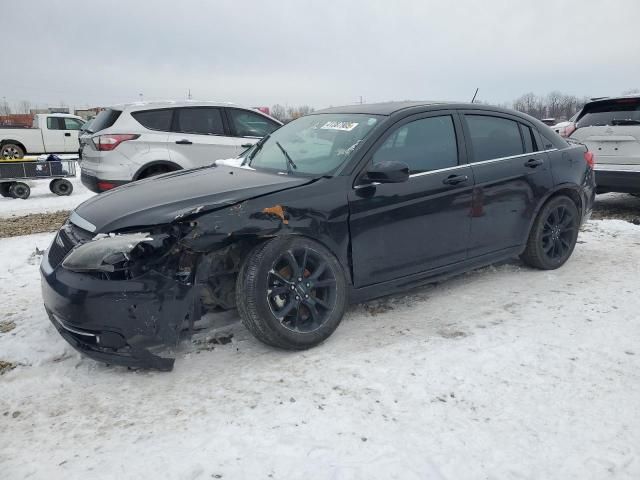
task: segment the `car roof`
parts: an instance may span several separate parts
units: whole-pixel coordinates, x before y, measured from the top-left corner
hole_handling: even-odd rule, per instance
[[[337,113],[350,113],[359,114],[382,115],[391,115],[401,110],[416,107],[436,105],[446,104],[452,102],[424,101],[391,101],[393,102],[388,102],[364,104],[360,104],[332,107],[312,112],[312,114]]]
[[[632,94],[628,95],[625,95],[609,97],[599,97],[593,98],[584,105],[602,102],[614,101],[632,99],[640,99],[640,94]]]
[[[127,111],[134,111],[152,109],[183,107],[198,107],[202,106],[217,107],[233,107],[247,109],[251,109],[247,107],[229,102],[205,101],[186,100],[180,101],[165,100],[163,101],[147,101],[113,105],[107,108],[118,110]]]
[[[412,114],[424,110],[455,109],[476,110],[508,114],[513,116],[517,116],[540,123],[540,121],[521,112],[516,111],[495,106],[476,103],[443,101],[400,101],[396,102],[392,102],[365,104],[360,104],[337,107],[332,107],[314,112],[309,115],[318,114],[330,113],[382,115],[389,116],[402,112],[406,114]]]

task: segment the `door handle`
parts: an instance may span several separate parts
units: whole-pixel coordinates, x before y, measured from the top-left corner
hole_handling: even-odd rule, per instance
[[[543,160],[539,159],[531,159],[524,163],[525,167],[531,168],[535,168],[543,164],[544,162]]]
[[[70,132],[66,132],[64,135],[64,136],[69,137],[71,136]]]
[[[241,147],[244,148],[249,148],[253,146],[255,144],[249,143],[244,143],[246,144],[241,144]]]
[[[444,184],[453,185],[455,185],[469,181],[468,180],[468,176],[464,175],[451,175],[446,178],[443,181]]]
[[[187,139],[183,139],[175,141],[176,144],[183,145],[192,145],[190,144],[194,143]]]

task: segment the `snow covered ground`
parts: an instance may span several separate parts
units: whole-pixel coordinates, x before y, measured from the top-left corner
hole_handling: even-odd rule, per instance
[[[49,180],[44,180],[28,181],[31,191],[30,197],[26,200],[10,198],[0,197],[0,218],[25,215],[32,213],[40,213],[53,212],[61,210],[71,210],[95,194],[86,188],[81,182],[78,168],[78,173],[76,178],[69,179],[73,185],[73,191],[71,195],[67,196],[57,196],[50,192],[49,187]]]
[[[491,267],[402,295],[352,307],[341,326],[325,344],[306,352],[281,352],[258,343],[235,321],[229,326],[234,340],[225,346],[194,342],[179,347],[175,369],[170,373],[135,371],[102,365],[76,354],[49,324],[40,303],[37,247],[44,250],[53,234],[41,234],[0,240],[0,279],[3,287],[1,320],[16,327],[0,336],[0,359],[19,365],[0,377],[0,479],[145,478],[202,479],[208,478],[457,479],[640,479],[640,227],[614,219],[588,222],[572,259],[560,270],[547,272],[528,269],[517,262]]]

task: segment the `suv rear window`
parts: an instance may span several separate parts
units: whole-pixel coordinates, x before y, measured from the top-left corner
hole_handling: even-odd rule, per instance
[[[107,109],[102,111],[96,116],[91,125],[90,129],[91,133],[95,133],[105,129],[111,127],[119,117],[122,112],[119,110]]]
[[[592,126],[636,125],[640,125],[640,98],[626,98],[622,99],[599,101],[586,104],[582,111],[577,123],[577,128]]]
[[[157,110],[150,110],[134,112],[130,115],[144,127],[152,130],[167,131],[169,132],[173,113],[173,109],[161,109]]]

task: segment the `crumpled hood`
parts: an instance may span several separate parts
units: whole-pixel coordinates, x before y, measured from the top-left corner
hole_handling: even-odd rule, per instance
[[[94,196],[76,208],[75,213],[88,222],[96,227],[94,233],[107,233],[129,227],[148,226],[170,223],[177,218],[194,213],[204,212],[252,198],[309,183],[314,179],[243,169],[219,166],[200,169],[178,171],[132,183]]]

